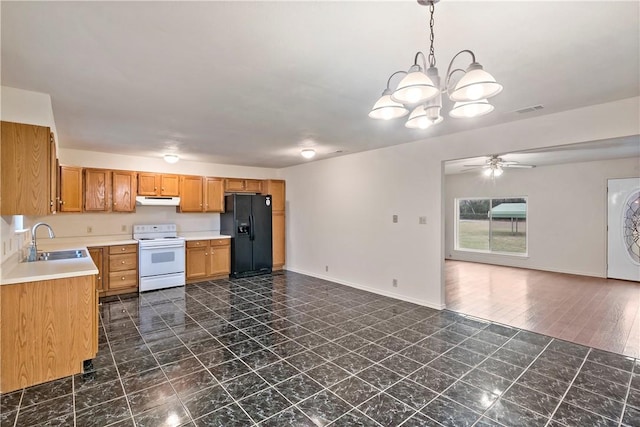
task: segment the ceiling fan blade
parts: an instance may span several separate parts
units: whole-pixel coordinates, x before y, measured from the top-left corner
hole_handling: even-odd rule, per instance
[[[486,168],[490,166],[486,165],[462,165],[463,167],[478,168]]]
[[[533,168],[537,167],[535,165],[521,164],[503,164],[502,167],[507,168]]]

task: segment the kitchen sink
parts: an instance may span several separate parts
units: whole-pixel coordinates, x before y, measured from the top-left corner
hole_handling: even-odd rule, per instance
[[[48,261],[59,260],[80,258],[84,258],[88,256],[87,251],[85,250],[60,250],[62,251],[57,251],[39,252],[37,259],[39,261]]]

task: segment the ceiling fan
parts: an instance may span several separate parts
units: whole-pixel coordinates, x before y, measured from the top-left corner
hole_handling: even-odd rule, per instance
[[[504,168],[522,168],[527,169],[534,168],[535,165],[526,164],[522,164],[518,162],[514,161],[506,161],[497,155],[493,155],[487,159],[484,164],[480,165],[463,165],[463,167],[468,168],[467,171],[477,169],[484,169],[483,174],[489,177],[496,177],[502,175]]]

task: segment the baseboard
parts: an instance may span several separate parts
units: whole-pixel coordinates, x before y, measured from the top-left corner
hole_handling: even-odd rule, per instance
[[[409,297],[403,295],[366,286],[323,275],[302,270],[292,268],[288,267],[286,270],[337,283],[343,285],[380,295],[408,302],[427,307],[439,310],[445,309],[445,304],[437,304],[427,301],[415,298]]]

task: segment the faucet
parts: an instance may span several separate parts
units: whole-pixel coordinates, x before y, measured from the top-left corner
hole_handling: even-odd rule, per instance
[[[32,237],[31,244],[29,250],[28,261],[36,261],[37,257],[37,235],[36,237],[37,230],[40,226],[44,226],[48,229],[49,237],[54,239],[55,235],[51,226],[43,222],[39,222],[33,226],[31,231]]]

